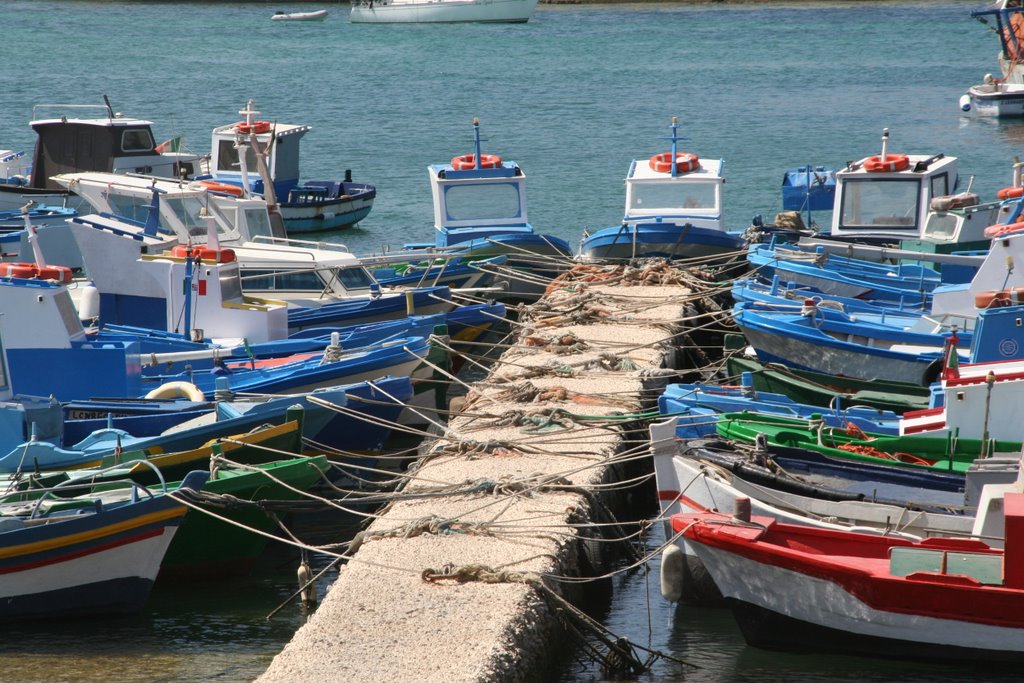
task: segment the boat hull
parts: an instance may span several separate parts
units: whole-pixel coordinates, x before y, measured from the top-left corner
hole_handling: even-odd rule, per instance
[[[672,224],[643,224],[603,229],[586,238],[581,244],[580,255],[582,259],[625,260],[636,258],[658,257],[673,259],[701,258],[739,251],[744,248],[746,242],[740,235],[713,229],[691,226],[680,226]]]
[[[444,23],[467,22],[515,23],[527,22],[535,10],[538,0],[442,0],[434,2],[414,1],[404,1],[392,2],[378,0],[374,2],[363,1],[353,5],[349,19],[353,23]]]
[[[280,203],[280,211],[288,234],[329,231],[351,227],[367,216],[372,208],[376,193],[374,186],[350,183],[343,183],[337,188],[331,188],[331,196],[323,197],[309,193],[310,190],[326,189],[320,186],[299,188],[290,192],[287,200]]]
[[[982,84],[971,87],[967,92],[970,102],[970,111],[978,116],[1006,118],[1024,116],[1024,86],[1011,84]]]

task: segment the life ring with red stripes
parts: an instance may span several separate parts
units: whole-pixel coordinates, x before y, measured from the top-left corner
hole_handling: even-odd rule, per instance
[[[896,172],[909,169],[909,157],[905,154],[887,154],[883,156],[871,156],[864,160],[863,167],[867,172]]]
[[[475,154],[464,154],[452,158],[451,165],[454,170],[469,170],[477,168]],[[485,169],[494,168],[499,168],[502,164],[501,156],[489,154],[481,154],[479,168]]]
[[[1018,186],[1012,186],[1010,187],[1002,188],[997,193],[998,199],[1002,200],[1018,198],[1024,195],[1024,187]]]
[[[1024,287],[1019,287],[1000,290],[993,290],[981,292],[975,295],[975,307],[981,309],[995,308],[1012,306],[1024,304]]]
[[[203,261],[217,263],[230,263],[236,261],[236,256],[233,250],[224,248],[216,249],[203,245],[192,246],[182,245],[178,245],[173,248],[171,252],[174,257],[181,258],[195,258],[197,257]]]
[[[243,191],[241,187],[233,184],[209,180],[200,180],[199,182],[206,190],[213,192],[217,192],[234,196],[239,197],[243,196]]]
[[[73,278],[71,268],[63,266],[55,266],[47,265],[39,266],[34,263],[9,262],[0,264],[0,276],[25,279],[53,280],[65,284],[70,283]]]
[[[676,153],[674,162],[677,173],[686,173],[697,169],[700,165],[699,157],[697,155],[688,153]],[[663,173],[669,173],[672,169],[673,158],[671,152],[656,154],[650,157],[649,162],[650,168],[656,172]]]
[[[253,122],[251,125],[243,121],[236,124],[236,128],[240,133],[247,134],[253,132],[259,134],[267,133],[270,132],[272,125],[269,121],[258,120]]]
[[[1024,231],[1024,222],[1017,222],[1008,224],[997,224],[989,226],[983,231],[984,236],[989,238],[996,239],[1009,236]]]

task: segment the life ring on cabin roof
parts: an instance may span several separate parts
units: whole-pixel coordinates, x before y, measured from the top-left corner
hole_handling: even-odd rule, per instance
[[[981,292],[975,295],[975,307],[979,309],[983,309],[1014,306],[1024,304],[1024,287],[1019,287],[1000,290],[993,290]]]
[[[241,187],[233,184],[209,180],[199,180],[198,183],[208,191],[226,194],[238,197],[242,197],[243,191]]]
[[[864,170],[870,172],[896,172],[906,170],[910,166],[908,154],[887,154],[883,156],[871,156],[864,160],[863,165]]]
[[[699,156],[689,153],[677,153],[675,156],[675,165],[677,173],[686,173],[697,169],[700,165]],[[650,157],[649,162],[650,168],[656,172],[663,173],[669,173],[672,169],[672,152],[656,154]]]
[[[470,170],[476,168],[476,154],[464,154],[453,157],[451,161],[451,165],[454,170]],[[479,167],[483,169],[496,168],[502,166],[502,160],[500,156],[489,154],[481,154]]]
[[[1004,188],[998,191],[997,194],[998,199],[1002,200],[1018,198],[1024,195],[1024,187],[1018,186],[1013,186]]]
[[[172,256],[179,258],[198,258],[203,261],[217,263],[230,263],[236,261],[236,256],[233,250],[224,248],[216,249],[203,245],[192,246],[182,245],[177,245],[171,250]]]
[[[272,127],[271,122],[263,120],[253,121],[251,125],[243,121],[235,124],[236,129],[241,133],[246,134],[253,132],[257,134],[269,133]]]
[[[1010,236],[1024,231],[1024,221],[1007,224],[997,224],[989,226],[983,231],[984,236],[989,238],[996,239]]]
[[[53,280],[65,284],[70,283],[73,278],[71,268],[63,266],[38,265],[34,263],[9,262],[0,264],[0,276],[25,279]]]
[[[144,397],[146,399],[163,399],[184,398],[194,401],[202,402],[206,400],[205,396],[201,390],[195,385],[189,382],[181,381],[171,381],[163,384],[147,393]]]

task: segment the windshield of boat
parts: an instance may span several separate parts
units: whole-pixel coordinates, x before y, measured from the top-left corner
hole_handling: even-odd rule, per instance
[[[914,230],[918,223],[918,200],[920,192],[920,181],[916,178],[894,179],[846,179],[843,193],[839,227],[846,229],[881,229]]]
[[[360,266],[335,269],[334,274],[345,290],[349,291],[359,289],[368,289],[374,282],[373,278],[365,268]]]
[[[641,210],[667,209],[680,210],[691,209],[716,210],[718,205],[718,183],[685,183],[681,182],[661,183],[636,182],[633,186],[630,209]]]
[[[257,269],[244,269],[242,276],[245,289],[249,291],[284,291],[321,292],[325,286],[320,273],[312,269],[291,269],[281,270]]]
[[[233,140],[220,140],[218,144],[217,171],[241,172],[238,150]],[[246,154],[245,158],[247,171],[255,173],[257,169],[257,162],[256,155],[253,149],[250,145],[245,145]]]
[[[446,219],[452,221],[485,220],[491,221],[498,220],[522,220],[520,207],[521,203],[518,183],[508,182],[506,183],[480,183],[451,185],[444,188]]]
[[[151,195],[141,196],[108,193],[106,199],[112,213],[144,225],[150,212]],[[173,235],[174,231],[163,224],[162,219],[157,226],[158,232],[165,235]]]
[[[245,210],[245,219],[249,234],[247,240],[253,240],[260,236],[273,237],[273,233],[271,227],[268,213],[265,208],[254,207]]]

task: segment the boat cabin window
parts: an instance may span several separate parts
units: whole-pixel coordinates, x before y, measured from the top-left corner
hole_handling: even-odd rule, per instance
[[[942,173],[931,178],[931,193],[929,198],[944,196],[950,194],[952,190],[949,186],[948,177],[947,173]]]
[[[243,298],[242,285],[239,275],[239,271],[235,268],[221,268],[219,276],[219,284],[221,291],[222,301],[238,301]]]
[[[958,227],[964,218],[952,213],[934,213],[929,215],[926,222],[924,232],[924,238],[939,241],[950,241],[957,233]]]
[[[840,227],[844,229],[860,229],[871,230],[884,229],[913,230],[918,222],[918,213],[920,185],[918,179],[869,179],[864,180],[849,179],[845,182],[842,199]]]
[[[131,128],[123,130],[121,142],[122,151],[127,152],[152,151],[154,148],[154,142],[150,130],[146,128]]]
[[[514,220],[521,219],[519,183],[481,183],[452,185],[445,187],[444,197],[447,219],[455,221],[478,220]]]
[[[243,269],[242,274],[244,289],[252,291],[312,291],[319,292],[325,290],[325,284],[320,275],[314,270],[290,270],[278,271],[262,269]]]
[[[247,209],[244,212],[249,234],[249,240],[252,240],[259,236],[274,237],[270,223],[269,216],[265,208],[255,208]]]
[[[240,172],[239,155],[233,140],[219,140],[218,145],[217,166],[216,171]],[[245,148],[246,152],[245,158],[247,171],[256,172],[257,168],[257,161],[255,152],[251,146],[247,145]]]
[[[107,199],[111,212],[116,215],[138,223],[144,224],[147,220],[150,211],[149,206],[151,202],[150,197],[142,197],[130,195],[108,194]],[[157,229],[158,233],[166,235],[174,235],[173,231],[158,221]]]
[[[717,208],[717,183],[646,183],[636,182],[633,186],[631,209],[708,209],[713,210]]]
[[[375,281],[369,273],[363,266],[336,269],[334,274],[346,290],[361,289],[368,289]]]
[[[200,197],[162,198],[161,203],[167,207],[184,226],[189,236],[206,236],[207,230],[205,219],[200,216],[204,203]]]

